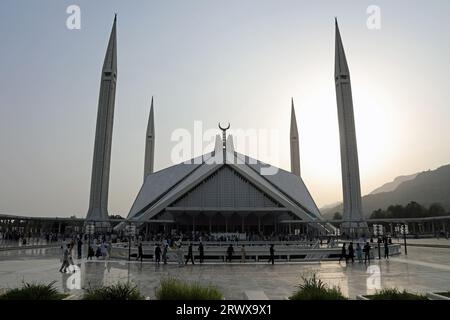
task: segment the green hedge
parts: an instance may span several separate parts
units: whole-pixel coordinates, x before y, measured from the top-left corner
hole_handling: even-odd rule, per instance
[[[0,296],[0,300],[61,300],[67,297],[68,295],[59,292],[54,286],[56,282],[56,280],[48,284],[30,283],[23,282],[22,287],[8,290],[4,294]]]
[[[293,295],[288,298],[291,300],[348,300],[341,292],[339,287],[328,287],[322,280],[317,278],[315,274],[309,278],[302,277],[303,283],[298,286],[299,288]]]
[[[103,286],[92,288],[87,289],[83,297],[83,300],[144,300],[145,298],[140,292],[137,286],[133,285],[129,283],[118,283],[107,286]]]
[[[401,291],[395,288],[389,289],[390,288],[386,289],[383,289],[373,295],[365,295],[365,297],[371,300],[427,300],[427,297],[423,295],[416,294],[408,292],[405,290]]]
[[[223,299],[223,295],[216,287],[212,286],[202,286],[196,282],[191,284],[175,279],[170,278],[161,280],[161,284],[160,287],[155,289],[155,294],[157,299],[162,300],[219,300]]]

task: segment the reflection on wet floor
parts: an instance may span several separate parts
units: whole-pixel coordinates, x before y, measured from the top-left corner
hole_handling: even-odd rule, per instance
[[[413,291],[423,292],[449,289],[450,273],[445,269],[450,267],[450,249],[426,248],[418,248],[410,247],[408,256],[397,257],[390,260],[376,260],[369,266],[357,262],[348,265],[336,262],[276,264],[274,266],[262,263],[230,264],[212,264],[179,266],[174,264],[156,266],[152,261],[137,262],[133,261],[76,260],[75,273],[60,274],[58,270],[60,265],[58,249],[30,249],[0,253],[0,287],[15,287],[20,285],[22,281],[30,281],[49,282],[55,280],[60,288],[66,292],[79,293],[84,289],[104,284],[110,284],[120,281],[125,282],[129,281],[137,285],[146,296],[154,297],[154,291],[163,277],[171,277],[208,284],[216,285],[225,295],[226,299],[242,299],[244,290],[262,290],[270,299],[284,299],[292,293],[301,280],[301,276],[309,276],[315,273],[325,282],[333,286],[339,286],[344,294],[352,298],[359,294],[373,293],[379,287],[391,287],[406,288]]]

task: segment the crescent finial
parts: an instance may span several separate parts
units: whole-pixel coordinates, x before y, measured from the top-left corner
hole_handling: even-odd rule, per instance
[[[227,128],[222,128],[221,123],[220,125],[220,121],[218,124],[219,128],[220,129],[224,131],[224,130],[228,130],[230,128],[230,124],[229,122]]]

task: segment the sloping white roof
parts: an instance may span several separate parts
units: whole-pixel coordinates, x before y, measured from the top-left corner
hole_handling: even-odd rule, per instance
[[[271,169],[275,169],[272,175],[264,175],[264,168],[270,167],[270,165],[244,155],[235,152],[231,135],[227,140],[227,163],[223,165],[222,141],[216,138],[216,146],[214,152],[205,155],[151,174],[146,179],[127,217],[139,220],[150,219],[216,171],[224,165],[230,166],[262,190],[271,196],[287,209],[305,221],[322,220],[320,212],[301,178],[289,172],[272,166]],[[229,163],[232,158],[236,160]],[[233,153],[231,158],[229,154]]]
[[[201,165],[202,165],[204,161],[210,158],[212,154],[206,154],[206,155],[192,159],[188,161],[164,169],[153,173],[147,176],[133,204],[128,216],[130,217],[134,216],[141,211],[147,206],[153,202],[178,183],[180,183],[184,178]]]
[[[261,175],[267,180],[278,188],[298,204],[306,209],[317,217],[322,217],[317,206],[303,181],[300,177],[292,173],[276,167],[272,166],[271,170],[266,171],[276,172],[273,174]],[[237,157],[243,161],[249,166],[259,173],[264,172],[261,168],[268,168],[270,165],[250,157],[237,153]]]

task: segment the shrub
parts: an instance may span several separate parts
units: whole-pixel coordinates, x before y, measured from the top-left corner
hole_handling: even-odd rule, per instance
[[[293,300],[348,300],[341,292],[339,287],[328,287],[322,280],[317,278],[315,273],[311,278],[302,277],[303,283],[298,286],[300,288],[288,299]]]
[[[176,279],[169,279],[171,278],[161,280],[161,286],[155,290],[155,294],[158,300],[219,300],[223,299],[223,295],[216,287],[212,286],[202,286],[198,283],[194,283],[190,284]]]
[[[136,285],[132,285],[129,283],[122,283],[118,283],[113,285],[108,286],[104,286],[93,288],[87,289],[83,297],[83,300],[142,300],[145,298],[140,292]]]
[[[426,296],[412,293],[405,291],[407,290],[399,291],[398,289],[394,288],[391,289],[387,288],[388,289],[383,289],[373,295],[366,295],[365,297],[369,298],[371,300],[427,300]]]
[[[437,294],[450,298],[450,293],[448,290],[447,292],[443,292],[437,293]]]
[[[22,287],[8,290],[4,294],[0,296],[0,300],[60,300],[68,296],[59,292],[54,286],[56,282],[56,280],[48,284],[28,283],[23,282]]]

